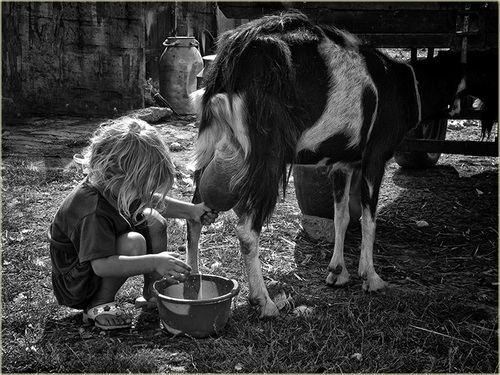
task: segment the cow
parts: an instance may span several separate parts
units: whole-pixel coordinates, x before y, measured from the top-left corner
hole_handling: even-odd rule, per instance
[[[490,137],[494,123],[498,123],[498,49],[493,50],[475,51],[469,51],[466,56],[466,73],[467,83],[466,88],[461,95],[469,95],[481,100],[482,104],[480,115],[482,134],[482,140]],[[456,65],[461,59],[461,52],[457,51],[442,51],[438,53],[438,58],[446,60],[451,64]]]
[[[266,289],[259,259],[259,236],[263,226],[271,217],[282,187],[286,186],[290,166],[297,162],[329,166],[334,184],[334,252],[328,267],[326,282],[329,286],[344,286],[350,284],[350,277],[345,265],[343,253],[345,233],[349,222],[349,189],[354,172],[360,176],[362,214],[361,219],[362,242],[358,273],[363,281],[362,289],[369,292],[383,290],[388,285],[375,271],[373,260],[377,203],[385,165],[409,129],[452,105],[463,88],[463,68],[460,64],[451,66],[433,60],[423,61],[412,66],[393,60],[377,50],[361,44],[354,35],[330,25],[317,24],[300,12],[289,11],[279,14],[265,16],[222,34],[218,41],[217,55],[205,78],[205,87],[192,95],[198,112],[199,130],[193,157],[196,185],[193,202],[203,201],[216,211],[234,210],[238,217],[236,231],[248,277],[250,303],[258,307],[261,318],[280,314]],[[188,220],[187,239],[187,260],[194,272],[198,272],[198,252],[201,224]]]

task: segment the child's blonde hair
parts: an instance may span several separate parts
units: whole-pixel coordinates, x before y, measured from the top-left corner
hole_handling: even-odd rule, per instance
[[[143,222],[139,217],[145,208],[157,206],[158,202],[162,202],[174,183],[174,177],[175,169],[170,157],[168,148],[155,128],[144,121],[127,117],[105,123],[96,131],[90,141],[90,145],[84,153],[84,163],[88,167],[88,181],[116,200],[119,211],[138,225]],[[161,200],[152,198],[155,193],[161,196]]]

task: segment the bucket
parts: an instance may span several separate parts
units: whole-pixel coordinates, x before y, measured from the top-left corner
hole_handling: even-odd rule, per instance
[[[170,37],[162,43],[166,47],[160,58],[159,65],[159,73],[160,93],[177,113],[184,115],[195,113],[190,100],[189,95],[197,89],[197,75],[203,68],[203,60],[198,49],[198,43],[194,37]]]
[[[311,216],[315,216],[334,220],[334,187],[330,172],[329,167],[325,165],[306,165],[298,164],[293,167],[294,184],[297,201],[302,214]],[[356,171],[352,179],[349,202],[350,224],[357,225],[361,216],[360,175]]]
[[[172,284],[164,279],[154,282],[153,291],[157,299],[158,309],[163,328],[173,335],[187,335],[197,338],[203,338],[219,332],[224,328],[230,315],[232,299],[239,293],[239,286],[236,280],[224,278],[219,276],[194,274],[189,276],[184,283]]]

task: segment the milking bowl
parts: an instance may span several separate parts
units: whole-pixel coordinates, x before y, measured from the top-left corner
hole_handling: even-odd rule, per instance
[[[195,274],[189,276],[185,282],[177,284],[172,284],[167,280],[163,279],[154,283],[153,291],[157,299],[158,309],[163,328],[173,335],[187,335],[198,338],[206,337],[220,332],[225,326],[230,315],[232,299],[239,293],[239,286],[236,280],[224,278],[220,276],[201,274]]]

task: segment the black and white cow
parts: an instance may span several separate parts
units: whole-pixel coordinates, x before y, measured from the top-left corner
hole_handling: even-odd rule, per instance
[[[349,282],[349,274],[345,266],[343,252],[345,232],[349,222],[349,188],[354,170],[361,172],[362,233],[361,254],[358,271],[363,280],[363,290],[377,291],[386,287],[386,282],[376,273],[373,262],[377,202],[385,165],[406,133],[421,121],[431,117],[454,102],[462,81],[463,67],[444,65],[437,61],[425,61],[413,67],[393,60],[376,50],[360,44],[355,36],[335,28],[317,25],[301,13],[288,12],[283,14],[263,17],[222,35],[218,43],[217,57],[209,70],[204,91],[195,93],[193,97],[198,106],[200,126],[194,161],[198,181],[194,201],[203,201],[215,210],[234,210],[239,218],[236,230],[248,275],[250,303],[260,306],[260,317],[276,315],[278,311],[265,288],[259,257],[259,237],[263,224],[270,219],[279,195],[280,185],[286,183],[287,167],[295,162],[330,165],[335,188],[335,237],[334,252],[328,268],[327,285],[342,286]],[[187,260],[196,273],[201,225],[188,221],[188,247]]]

